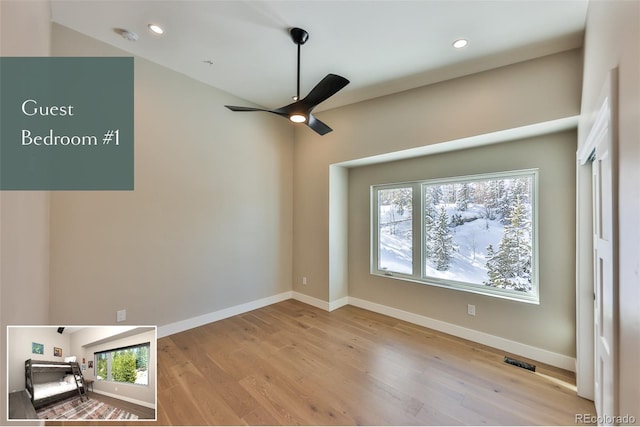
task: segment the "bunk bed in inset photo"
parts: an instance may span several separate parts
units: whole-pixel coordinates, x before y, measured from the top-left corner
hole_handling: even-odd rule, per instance
[[[55,402],[77,395],[83,400],[84,398],[88,399],[83,376],[78,363],[74,361],[67,362],[51,361],[46,361],[29,359],[25,361],[25,387],[28,393],[34,408],[38,409]]]

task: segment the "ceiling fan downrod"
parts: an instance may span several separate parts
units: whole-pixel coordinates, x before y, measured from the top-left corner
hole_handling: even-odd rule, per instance
[[[296,101],[300,99],[300,75],[301,53],[301,46],[307,41],[309,36],[306,30],[299,28],[295,27],[290,29],[290,34],[294,43],[297,45],[297,82]]]

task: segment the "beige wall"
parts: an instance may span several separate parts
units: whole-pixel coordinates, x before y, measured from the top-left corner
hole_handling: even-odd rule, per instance
[[[582,145],[589,131],[593,114],[598,107],[597,101],[609,70],[618,66],[619,80],[618,159],[619,205],[618,223],[619,239],[618,249],[619,259],[619,373],[619,406],[617,415],[632,414],[640,424],[640,369],[637,362],[640,351],[640,266],[640,226],[637,214],[640,210],[640,105],[640,1],[590,1],[585,42],[582,111],[582,120],[579,129],[579,140]]]
[[[481,147],[350,169],[349,176],[349,296],[380,304],[400,308],[406,311],[493,335],[571,357],[575,357],[575,313],[573,309],[575,294],[575,248],[575,169],[572,165],[575,157],[576,131],[565,132]],[[370,185],[525,169],[539,168],[538,198],[539,274],[540,305],[535,305],[370,275]],[[476,305],[476,316],[467,316],[467,303]]]
[[[51,315],[57,323],[107,324],[115,322],[116,310],[127,309],[127,324],[164,325],[291,290],[292,192],[292,131],[289,124],[274,116],[257,114],[251,116],[235,114],[224,108],[224,104],[243,104],[239,99],[145,60],[135,57],[135,192],[54,192],[51,197]],[[116,49],[58,25],[53,25],[53,53],[57,56],[82,55],[100,56],[125,55]]]
[[[50,29],[51,11],[49,0],[1,0],[0,5],[0,25],[0,56],[49,56],[51,41]]]
[[[319,113],[318,117],[332,126],[335,131],[320,138],[304,128],[297,130],[294,157],[294,205],[293,282],[294,290],[326,301],[343,293],[330,291],[341,286],[340,282],[332,284],[330,278],[343,276],[333,272],[344,270],[346,259],[338,260],[332,255],[330,263],[330,240],[336,245],[335,236],[330,234],[329,171],[330,165],[375,155],[434,144],[577,115],[579,111],[582,57],[580,50],[573,50],[417,89]],[[300,279],[307,276],[308,284],[303,286]]]
[[[0,365],[2,370],[6,366],[6,325],[27,324],[46,324],[49,320],[49,194],[45,192],[13,192],[1,191],[0,196]],[[50,56],[50,1],[16,1],[2,0],[0,4],[0,56]],[[0,399],[0,418],[4,424],[6,410],[6,398]],[[7,381],[2,380],[0,388],[1,395],[6,396]]]

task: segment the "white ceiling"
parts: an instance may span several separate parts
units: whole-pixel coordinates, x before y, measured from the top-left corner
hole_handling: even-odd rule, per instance
[[[296,48],[287,31],[292,27],[302,27],[310,33],[309,41],[302,46],[301,91],[302,97],[328,73],[339,74],[352,81],[347,87],[319,106],[316,111],[348,104],[581,46],[588,4],[588,0],[324,0],[247,1],[243,0],[173,0],[52,0],[53,21],[184,74],[264,107],[274,108],[289,104],[296,89]],[[126,41],[115,29],[126,29],[140,35],[137,42]],[[147,28],[148,23],[157,23],[166,30],[163,36],[152,35]],[[470,45],[458,51],[450,45],[457,38],[467,38]]]

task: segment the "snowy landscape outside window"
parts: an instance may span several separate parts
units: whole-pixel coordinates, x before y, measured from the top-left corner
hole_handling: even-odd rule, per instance
[[[536,170],[509,172],[432,180],[372,187],[372,273],[391,277],[528,302],[538,303],[537,258]]]
[[[95,377],[97,381],[108,381],[128,383],[143,385],[148,385],[148,372],[150,343],[143,344],[94,353],[95,361]]]
[[[412,234],[412,208],[413,204],[412,187],[400,187],[396,188],[380,189],[378,193],[378,234],[384,237],[380,247],[382,256],[378,257],[378,268],[383,271],[409,274],[413,273],[412,260],[412,249],[413,245]]]

